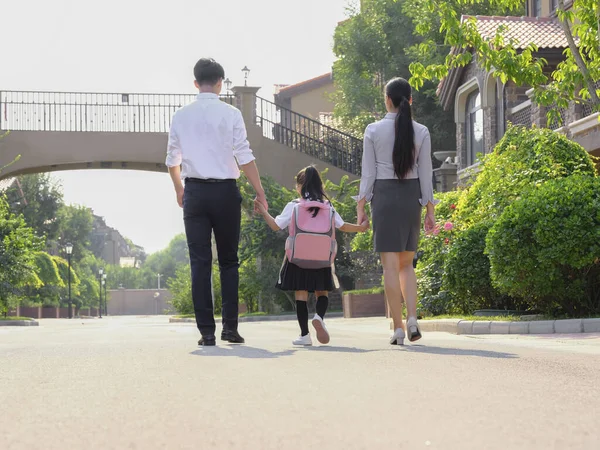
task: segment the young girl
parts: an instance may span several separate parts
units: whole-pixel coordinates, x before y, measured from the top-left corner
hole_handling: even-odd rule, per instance
[[[328,292],[334,289],[334,277],[331,266],[319,269],[304,269],[290,262],[286,257],[276,287],[285,291],[295,291],[297,315],[301,333],[299,337],[293,341],[293,345],[304,346],[311,346],[312,342],[308,325],[308,293],[315,293],[317,298],[316,311],[312,323],[316,331],[318,341],[323,344],[329,343],[330,337],[324,322],[324,317],[328,307]],[[296,188],[301,200],[312,202],[324,203],[328,200],[324,192],[323,183],[319,173],[316,168],[309,166],[298,173],[296,177]],[[294,201],[287,204],[282,213],[274,219],[260,202],[256,202],[256,206],[272,230],[277,231],[286,229],[290,225],[295,208],[300,201]],[[367,230],[369,225],[368,219],[361,225],[345,223],[338,213],[334,211],[334,220],[336,228],[344,232],[363,232]],[[313,219],[320,214],[325,214],[328,210],[321,210],[317,208],[309,208]]]

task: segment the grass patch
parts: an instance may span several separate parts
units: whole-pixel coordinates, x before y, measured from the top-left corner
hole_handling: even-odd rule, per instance
[[[376,288],[358,290],[344,291],[344,294],[357,295],[383,294],[384,292],[384,288],[382,287],[374,287]]]
[[[30,321],[34,319],[27,317],[10,316],[6,317],[4,317],[0,316],[0,321],[8,320],[9,321]]]

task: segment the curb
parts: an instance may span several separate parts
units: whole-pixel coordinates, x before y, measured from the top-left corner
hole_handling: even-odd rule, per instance
[[[287,315],[267,316],[257,316],[241,317],[238,319],[239,323],[250,322],[262,322],[285,321],[293,321],[297,320],[296,316],[292,314]],[[169,320],[170,323],[196,323],[195,319],[191,318],[179,318],[171,317]],[[329,313],[326,317],[335,318],[342,318],[344,313]]]
[[[600,333],[600,318],[594,319],[575,319],[543,321],[521,321],[517,322],[497,321],[468,321],[456,319],[430,320],[422,320],[418,323],[423,331],[434,332],[445,332],[460,335],[489,335],[493,334],[508,335],[568,334],[591,333]]]
[[[0,320],[0,326],[39,326],[39,322],[38,322],[34,320]]]

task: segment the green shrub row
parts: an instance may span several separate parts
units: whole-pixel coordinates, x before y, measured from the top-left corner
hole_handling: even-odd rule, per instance
[[[440,232],[435,235],[421,237],[420,248],[424,253],[417,267],[421,314],[432,315],[455,313],[468,314],[477,309],[503,309],[536,311],[555,316],[586,316],[600,313],[600,182],[593,159],[581,146],[562,135],[546,129],[529,129],[511,127],[492,153],[482,159],[482,169],[471,186],[457,191],[438,195],[440,203],[436,209]]]

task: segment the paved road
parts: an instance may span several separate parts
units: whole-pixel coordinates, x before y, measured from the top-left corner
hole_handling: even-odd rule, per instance
[[[196,349],[197,332],[191,324],[168,324],[165,318],[107,318],[100,320],[42,320],[40,327],[0,327],[0,450],[53,449],[345,449],[600,449],[600,335],[503,337],[468,337],[429,332],[419,344],[395,349],[387,345],[387,321],[382,319],[330,320],[333,338],[330,346],[307,349],[293,349],[289,341],[297,334],[294,322],[241,324],[249,345]]]

